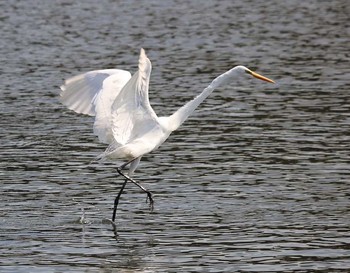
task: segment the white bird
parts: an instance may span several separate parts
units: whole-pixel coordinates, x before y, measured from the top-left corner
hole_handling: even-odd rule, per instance
[[[216,78],[197,96],[168,117],[158,117],[150,105],[148,93],[151,70],[151,62],[141,48],[138,67],[138,71],[132,76],[128,71],[117,69],[111,69],[91,71],[68,79],[61,88],[61,102],[70,109],[78,113],[95,116],[94,132],[98,137],[100,142],[109,144],[108,149],[98,158],[111,160],[118,159],[127,161],[117,169],[118,173],[123,176],[125,180],[115,200],[112,219],[114,223],[118,203],[127,181],[131,181],[147,193],[147,197],[150,201],[151,210],[153,207],[152,193],[130,177],[136,169],[142,157],[159,147],[194,111],[217,87],[229,83],[236,77],[250,75],[261,80],[273,83],[275,82],[243,66],[236,66]],[[128,175],[121,172],[129,165]]]

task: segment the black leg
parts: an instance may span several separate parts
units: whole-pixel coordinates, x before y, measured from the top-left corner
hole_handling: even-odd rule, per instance
[[[119,202],[120,197],[123,192],[124,189],[128,180],[129,179],[125,179],[125,180],[116,198],[115,197],[114,206],[112,217],[112,222],[114,223],[116,215],[116,213]],[[127,162],[122,165],[120,166],[122,167],[117,168],[119,175],[121,170],[122,170],[128,165],[135,160],[132,160]]]
[[[153,195],[150,191],[145,188],[140,184],[131,178],[127,175],[122,172],[123,165],[122,168],[117,168],[117,172],[126,179],[126,181],[129,181],[135,184],[136,185],[147,194],[147,197],[146,202],[147,202],[149,198],[150,204],[150,208],[152,212],[154,207]],[[127,182],[124,182],[124,183],[125,184]]]
[[[120,197],[125,187],[128,180],[126,178],[125,180],[116,198],[115,197],[114,206],[112,218],[113,223],[115,220],[116,215],[117,207],[118,206]]]

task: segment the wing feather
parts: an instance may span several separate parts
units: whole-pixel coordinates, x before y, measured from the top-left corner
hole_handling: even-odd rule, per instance
[[[149,102],[148,90],[150,77],[152,66],[143,49],[141,49],[139,60],[138,70],[126,84],[119,93],[112,105],[112,128],[114,140],[122,145],[123,145],[138,137],[143,135],[155,127],[159,127],[158,118],[151,106]]]
[[[128,79],[129,80],[131,76],[129,72],[124,70],[114,69],[107,69],[101,70],[92,71],[75,76],[65,81],[65,84],[61,86],[60,101],[71,110],[72,110],[78,113],[86,114],[92,116],[96,115],[95,106],[93,102],[96,96],[101,90],[105,79],[114,74],[119,75],[120,80],[124,81],[124,85]]]
[[[75,76],[65,81],[65,84],[61,88],[60,101],[70,109],[78,113],[86,114],[92,116],[96,116],[94,126],[94,133],[98,136],[100,141],[104,143],[111,143],[113,140],[111,117],[111,107],[115,99],[124,86],[129,80],[131,76],[130,72],[118,69],[107,69],[101,70],[92,71]]]

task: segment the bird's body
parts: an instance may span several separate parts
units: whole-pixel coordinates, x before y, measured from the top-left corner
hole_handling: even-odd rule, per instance
[[[258,74],[243,66],[237,66],[217,77],[197,96],[168,117],[158,117],[149,103],[148,90],[151,71],[151,63],[142,48],[139,59],[138,71],[133,76],[125,70],[114,69],[98,70],[85,73],[67,80],[61,88],[61,102],[75,112],[95,116],[94,132],[102,143],[110,144],[105,152],[98,157],[103,160],[123,160],[127,162],[117,171],[126,179],[116,200],[113,221],[115,217],[116,206],[127,181],[133,182],[146,191],[152,204],[151,193],[129,177],[136,169],[142,156],[158,148],[193,112],[215,89],[221,85],[229,83],[234,77],[249,74],[264,81],[273,82],[273,81]],[[130,164],[128,177],[120,171]]]

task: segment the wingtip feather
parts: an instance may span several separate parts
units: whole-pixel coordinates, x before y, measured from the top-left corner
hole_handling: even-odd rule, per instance
[[[143,73],[150,74],[152,65],[151,66],[151,62],[147,56],[144,49],[142,48],[141,48],[139,60],[139,70],[143,72]]]

